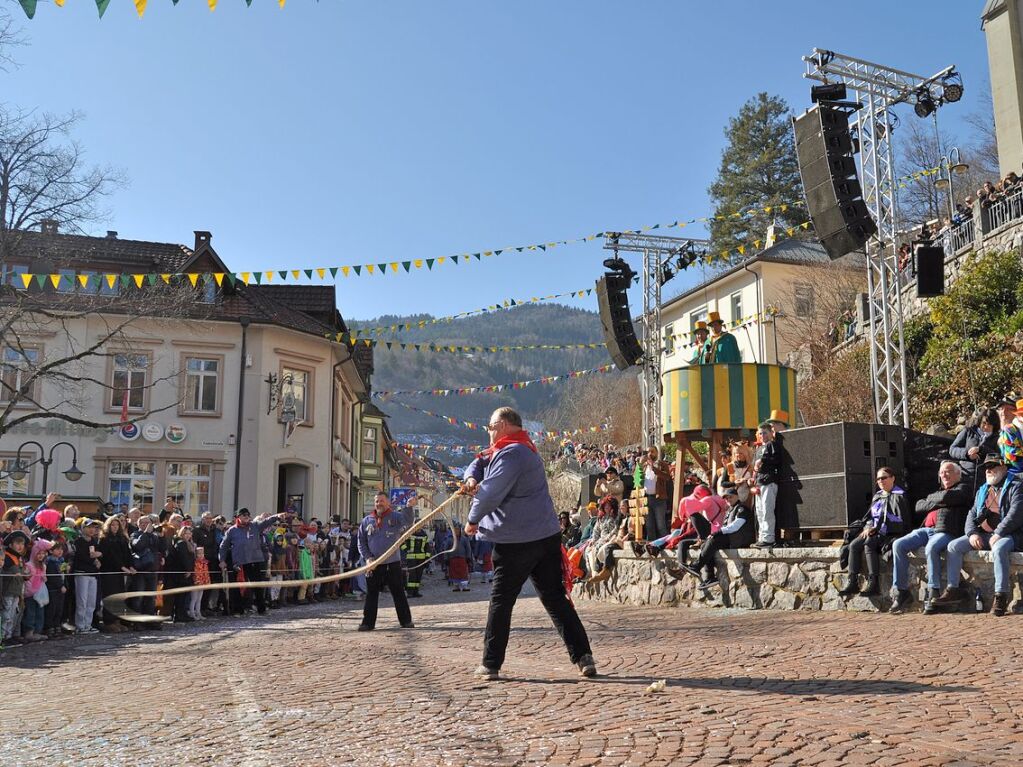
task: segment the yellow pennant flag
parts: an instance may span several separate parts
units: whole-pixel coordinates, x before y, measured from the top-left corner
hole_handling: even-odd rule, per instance
[[[738,252],[740,255],[744,255],[745,251],[745,245],[740,245],[738,248]]]
[[[251,276],[252,275],[248,272],[242,272],[241,275],[244,284],[248,286]]]
[[[196,286],[199,275],[196,273],[188,273],[187,276],[192,287]]]
[[[300,274],[299,270],[291,270],[291,274],[293,278],[293,279],[298,280]]]
[[[413,262],[416,268],[418,269],[422,268],[423,264],[424,263],[422,259],[415,259]]]
[[[220,287],[222,284],[225,274],[223,273],[213,273],[214,278],[217,286]]]
[[[375,269],[374,265],[370,264],[366,264],[368,265],[364,265],[364,266],[367,270],[369,274],[373,274]]]
[[[88,288],[88,281],[89,277],[85,274],[78,274],[77,278],[82,288]]]
[[[285,5],[286,0],[279,0],[279,7],[283,9]]]
[[[55,0],[55,4],[59,7],[63,7],[65,3],[65,0]]]
[[[170,284],[170,280],[171,276],[170,274],[160,274],[161,278],[165,283],[166,284]]]
[[[442,256],[437,258],[437,263],[438,265],[442,265],[446,259],[446,257]]]
[[[342,265],[341,270],[344,276],[347,277],[349,276],[350,268],[349,266],[343,266]]]
[[[147,0],[134,0],[136,10],[139,17],[142,18],[146,9],[147,4]]]
[[[32,279],[32,275],[27,273],[23,273],[19,275],[23,283],[24,289],[28,289]]]
[[[271,283],[273,278],[273,272],[266,271],[268,272],[264,272],[264,278],[266,279],[267,283]]]
[[[132,277],[137,287],[141,289],[143,282],[144,278],[144,274],[133,274]]]
[[[399,264],[396,262],[391,262],[390,265],[392,272],[397,272]]]
[[[117,275],[112,274],[104,275],[106,281],[108,285],[108,289],[113,289],[117,278]]]
[[[50,274],[49,278],[52,284],[55,289],[59,287],[61,276],[60,274]]]
[[[211,12],[215,10],[217,4],[217,0],[208,0],[208,5]]]
[[[318,268],[315,270],[318,276],[321,280],[324,279],[325,273],[325,268]]]

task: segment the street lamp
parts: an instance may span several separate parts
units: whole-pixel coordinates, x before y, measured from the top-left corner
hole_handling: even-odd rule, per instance
[[[78,482],[84,475],[77,465],[77,453],[75,447],[70,442],[62,441],[55,443],[48,452],[47,457],[43,457],[45,449],[41,444],[35,441],[29,440],[20,445],[16,454],[14,467],[7,472],[8,476],[17,481],[27,478],[29,468],[36,463],[43,465],[43,481],[42,493],[45,497],[47,490],[49,466],[53,463],[55,449],[61,445],[67,445],[72,451],[72,464],[70,468],[62,473],[70,482]],[[27,445],[33,445],[38,448],[40,455],[38,460],[26,463],[22,461],[21,452]]]
[[[969,170],[969,165],[962,162],[961,158],[960,151],[957,147],[952,147],[947,157],[942,157],[942,166],[946,170],[947,177],[940,177],[935,180],[934,184],[937,189],[948,190],[948,200],[949,204],[950,218],[954,218],[955,214],[954,193],[952,181],[952,173],[962,174]]]

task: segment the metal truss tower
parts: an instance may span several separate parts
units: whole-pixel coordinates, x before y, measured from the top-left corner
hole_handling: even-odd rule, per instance
[[[904,353],[903,316],[898,279],[896,244],[898,221],[897,187],[895,183],[890,109],[929,89],[932,84],[955,71],[953,65],[930,77],[924,77],[835,52],[815,48],[810,55],[802,57],[807,67],[803,77],[825,83],[842,82],[856,94],[856,98],[864,107],[857,113],[856,130],[860,146],[859,159],[863,196],[876,221],[878,232],[867,244],[871,371],[876,415],[879,423],[909,426],[908,396]]]
[[[660,403],[662,393],[661,376],[662,345],[660,312],[662,286],[697,256],[699,248],[708,244],[707,240],[651,235],[627,232],[609,232],[605,235],[605,249],[614,251],[616,258],[620,251],[643,253],[642,287],[643,291],[643,369],[640,376],[641,395],[643,399],[643,418],[642,423],[646,447],[659,446],[663,440]],[[671,265],[677,259],[676,267]]]

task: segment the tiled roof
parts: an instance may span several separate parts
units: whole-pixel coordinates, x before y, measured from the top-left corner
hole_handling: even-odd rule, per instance
[[[8,237],[16,240],[11,257],[15,260],[44,259],[52,260],[59,266],[61,262],[93,263],[109,267],[118,266],[126,271],[153,272],[176,272],[192,258],[193,250],[181,244],[120,239],[116,237],[96,237],[80,235],[46,233],[34,231],[24,231]]]

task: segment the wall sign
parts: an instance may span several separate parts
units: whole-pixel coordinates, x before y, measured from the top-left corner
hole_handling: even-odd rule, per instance
[[[180,444],[186,439],[187,433],[186,428],[181,424],[175,423],[167,426],[165,436],[168,442],[175,444]]]
[[[118,428],[118,433],[121,438],[127,441],[134,441],[140,436],[141,430],[137,424],[131,423],[127,423]]]
[[[164,437],[164,428],[162,424],[152,421],[144,423],[142,430],[142,437],[147,441],[152,442],[156,442]]]

